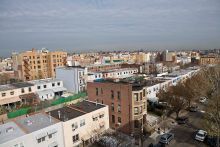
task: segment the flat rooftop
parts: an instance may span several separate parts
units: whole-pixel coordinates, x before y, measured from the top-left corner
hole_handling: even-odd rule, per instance
[[[96,104],[95,102],[87,101],[83,101],[76,104],[73,104],[65,107],[54,110],[49,112],[51,116],[59,120],[64,122],[69,120],[72,119],[76,118],[85,114],[99,109],[104,107],[106,106],[98,103]]]
[[[16,123],[12,122],[10,122],[0,125],[0,144],[2,144],[6,142],[22,136],[26,134]]]
[[[29,83],[30,83],[38,85],[39,84],[45,84],[54,82],[58,82],[62,81],[58,79],[54,79],[48,78],[49,79],[44,79],[29,81]]]
[[[34,115],[33,115],[23,118],[19,118],[14,121],[24,130],[28,133],[30,133],[41,129],[47,127],[56,123],[58,122],[60,122],[52,117],[50,119],[49,115],[43,113],[39,113]]]
[[[0,85],[0,91],[4,91],[16,89],[23,88],[27,87],[34,86],[32,83],[24,82],[21,82],[17,83],[3,85]]]
[[[63,69],[67,70],[78,69],[85,69],[85,67],[79,66],[66,66],[64,67],[57,67],[57,69]]]

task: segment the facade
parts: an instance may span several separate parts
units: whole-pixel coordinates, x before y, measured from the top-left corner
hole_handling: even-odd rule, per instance
[[[12,121],[5,124],[0,125],[0,147],[51,147],[64,147],[64,140],[63,136],[62,125],[60,121],[51,117],[44,113],[40,113],[28,117],[20,118],[17,119]]]
[[[127,134],[139,134],[143,129],[143,125],[146,121],[147,106],[146,105],[146,95],[145,88],[141,86],[136,86],[135,84],[131,84],[127,81],[117,81],[103,80],[105,81],[95,82],[89,82],[87,85],[88,99],[92,101],[96,101],[105,104],[109,106],[109,116],[110,126],[112,129],[116,129],[121,131]]]
[[[60,97],[67,89],[63,87],[63,82],[62,80],[54,79],[40,79],[42,80],[37,80],[29,81],[29,83],[33,84],[40,99],[40,100],[45,101],[43,100],[48,100],[52,99],[56,97]]]
[[[62,51],[49,52],[49,51],[45,49],[39,50],[32,49],[32,51],[28,51],[17,54],[16,53],[12,55],[13,63],[13,68],[15,71],[15,75],[20,79],[26,81],[55,77],[55,68],[60,66],[64,66],[66,62],[67,53]]]
[[[36,93],[36,89],[34,85],[30,83],[24,82],[20,82],[22,83],[17,83],[4,85],[0,85],[0,106],[6,107],[7,108],[11,107],[15,107],[23,102],[24,103],[26,103],[30,97],[26,97],[26,95],[32,94],[34,95],[35,91]],[[37,97],[35,96],[31,97],[33,98],[33,102],[36,101]]]
[[[220,64],[220,57],[218,56],[212,55],[208,55],[206,56],[201,56],[200,59],[200,65],[217,64]]]
[[[89,101],[83,101],[73,105],[71,105],[55,110],[49,112],[49,115],[61,121],[62,121],[64,142],[66,147],[77,146],[85,146],[92,143],[104,133],[109,127],[109,119],[108,106],[101,104]]]
[[[64,87],[67,88],[67,91],[75,93],[79,93],[80,92],[85,91],[86,87],[85,79],[85,75],[87,75],[87,69],[79,66],[73,66],[71,67],[62,67],[56,68],[56,78],[62,80],[64,84]]]
[[[115,69],[120,69],[121,67],[121,63],[111,63],[107,64],[95,64],[87,66],[86,66],[88,70],[88,72],[94,72],[103,71]]]

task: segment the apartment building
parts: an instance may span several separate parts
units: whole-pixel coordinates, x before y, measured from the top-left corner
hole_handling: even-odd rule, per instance
[[[85,77],[87,74],[87,68],[85,68],[78,66],[73,66],[71,67],[62,67],[56,68],[56,78],[62,80],[64,84],[64,87],[67,88],[67,91],[75,93],[79,93],[80,92],[85,91],[86,87]]]
[[[200,65],[216,64],[220,64],[220,56],[214,55],[204,55],[206,56],[201,56],[200,59]]]
[[[27,81],[33,80],[40,79],[55,77],[55,68],[60,66],[64,66],[66,63],[67,52],[59,51],[50,52],[46,49],[38,50],[33,49],[30,51],[28,51],[20,53],[13,53],[12,57],[13,63],[13,68],[17,77],[22,80]]]
[[[99,102],[105,104],[109,106],[109,115],[110,127],[113,129],[119,130],[127,134],[130,134],[137,135],[143,131],[143,126],[146,122],[147,107],[146,102],[146,92],[145,87],[141,84],[134,81],[130,78],[126,78],[128,79],[123,79],[111,80],[109,79],[92,82],[88,82],[87,85],[88,98],[89,100]]]
[[[37,95],[35,94],[36,90],[35,85],[30,83],[24,82],[19,82],[21,83],[16,83],[4,85],[0,85],[0,106],[6,107],[7,108],[11,107],[11,108],[21,104],[22,103],[34,103],[38,101],[37,99]]]
[[[18,118],[14,120],[7,123],[3,124],[0,125],[0,147],[64,147],[64,140],[63,136],[62,125],[60,121],[44,113],[39,113],[34,115],[26,117]]]
[[[37,90],[35,91],[41,101],[53,99],[53,98],[62,96],[63,94],[67,89],[64,87],[63,82],[62,80],[55,79],[51,79],[49,78],[47,79],[35,80],[27,82],[33,84],[35,88],[33,88]]]
[[[83,101],[74,105],[70,105],[59,109],[48,112],[49,115],[53,117],[62,122],[64,143],[66,147],[79,146],[86,146],[92,143],[102,135],[109,127],[109,119],[108,106],[94,102],[88,101]]]
[[[110,63],[106,64],[95,64],[87,66],[86,66],[88,70],[88,72],[94,72],[103,71],[115,69],[120,69],[121,67],[121,63]]]

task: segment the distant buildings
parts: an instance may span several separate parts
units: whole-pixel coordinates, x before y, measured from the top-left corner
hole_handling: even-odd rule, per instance
[[[200,65],[216,64],[220,64],[220,56],[214,54],[212,55],[205,55],[200,57]]]
[[[64,66],[66,63],[66,61],[67,53],[62,51],[49,52],[47,49],[38,50],[32,49],[32,51],[28,51],[17,54],[17,53],[12,55],[13,63],[13,68],[15,72],[15,75],[20,79],[26,81],[40,79],[55,77],[55,68],[60,66]]]

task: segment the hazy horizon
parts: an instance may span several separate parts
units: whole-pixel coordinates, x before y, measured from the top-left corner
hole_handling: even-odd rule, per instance
[[[209,49],[220,48],[220,0],[172,0],[168,1],[162,0],[155,1],[149,0],[142,0],[138,1],[132,0],[111,0],[107,1],[101,0],[66,0],[62,1],[48,0],[40,0],[36,1],[32,0],[0,0],[0,56],[9,56],[13,50],[19,52],[35,48],[40,49],[45,47],[52,51],[60,48],[64,48],[69,52],[77,52],[118,50],[151,49],[151,50],[158,49],[162,50],[169,49]]]

